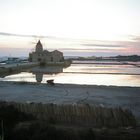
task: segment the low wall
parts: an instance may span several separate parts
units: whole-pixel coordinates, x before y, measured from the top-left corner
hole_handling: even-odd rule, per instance
[[[39,63],[35,62],[31,62],[27,63],[22,63],[8,64],[0,66],[0,73],[5,73],[17,71],[21,71],[21,70],[29,68],[34,67],[39,65]]]
[[[71,65],[72,61],[68,60],[63,61],[65,62],[52,62],[40,63],[47,66],[62,66],[67,67]]]

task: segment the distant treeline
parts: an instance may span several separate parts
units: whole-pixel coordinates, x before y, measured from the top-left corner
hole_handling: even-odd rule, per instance
[[[56,105],[52,104],[30,103],[31,104],[24,103],[0,102],[0,119],[3,123],[3,128],[0,127],[0,139],[4,137],[4,140],[32,140],[30,139],[37,140],[76,140],[103,140],[107,139],[110,140],[114,139],[122,140],[127,139],[131,140],[134,138],[138,140],[140,136],[140,133],[134,132],[124,128],[132,128],[136,127],[137,123],[132,113],[128,110],[124,110],[120,108],[106,108],[95,106],[89,106],[88,104],[84,105]]]
[[[136,55],[132,55],[124,56],[118,55],[120,56],[110,57],[110,59],[115,59],[121,61],[140,61],[140,56]]]
[[[120,55],[116,56],[104,57],[98,57],[94,56],[88,57],[81,57],[71,59],[73,60],[96,60],[100,61],[101,60],[106,60],[119,61],[140,61],[140,56],[138,55],[129,55],[127,56]]]

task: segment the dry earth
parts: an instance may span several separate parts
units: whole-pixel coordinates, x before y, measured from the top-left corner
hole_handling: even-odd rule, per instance
[[[56,84],[52,86],[45,84],[31,83],[5,82],[0,82],[0,100],[10,101],[23,102],[40,102],[45,103],[66,104],[80,104],[87,103],[93,105],[97,105],[109,107],[115,107],[120,106],[123,108],[127,108],[131,110],[133,110],[132,111],[136,117],[140,119],[140,88],[138,87],[127,87],[107,86],[86,85],[76,85],[60,84]]]

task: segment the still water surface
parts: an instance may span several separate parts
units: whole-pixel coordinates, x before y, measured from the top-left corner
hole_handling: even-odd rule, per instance
[[[91,64],[72,64],[71,66],[66,68],[58,67],[37,67],[27,72],[22,72],[18,74],[9,75],[3,78],[0,78],[1,81],[21,81],[34,82],[38,81],[39,82],[46,83],[46,81],[50,79],[54,79],[54,82],[57,83],[77,84],[99,85],[106,85],[125,86],[135,86],[140,87],[140,67],[138,67],[131,65],[116,65],[118,64],[113,65]]]

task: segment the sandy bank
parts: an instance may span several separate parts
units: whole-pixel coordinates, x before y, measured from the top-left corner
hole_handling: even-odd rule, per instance
[[[106,86],[86,85],[78,85],[58,84],[54,85],[56,86],[52,86],[45,84],[29,83],[7,82],[0,82],[0,100],[12,101],[21,102],[39,102],[46,103],[67,104],[80,104],[87,103],[93,105],[97,105],[111,107],[115,107],[120,106],[124,108],[127,108],[133,111],[134,114],[139,118],[140,118],[140,88],[138,87],[124,87]]]

